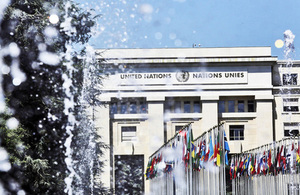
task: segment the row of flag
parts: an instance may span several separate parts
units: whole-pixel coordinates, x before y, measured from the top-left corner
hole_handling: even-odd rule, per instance
[[[276,175],[280,173],[284,174],[289,173],[293,171],[300,173],[300,141],[298,141],[297,150],[294,142],[288,145],[283,145],[276,147],[271,148],[264,150],[257,150],[257,152],[250,153],[246,153],[239,156],[232,156],[229,174],[230,174],[230,179],[235,179],[236,177],[247,176],[251,177],[257,175]]]
[[[205,135],[196,140],[193,139],[193,135],[192,130],[189,125],[189,128],[181,129],[176,136],[170,140],[166,146],[149,159],[145,174],[146,179],[151,179],[157,176],[158,174],[170,172],[173,170],[176,165],[185,165],[181,167],[189,168],[191,162],[193,170],[199,171],[205,168],[209,163],[219,167],[223,164],[229,165],[228,160],[228,154],[230,151],[226,136],[224,131],[220,131],[215,135],[213,140],[212,136]]]
[[[192,155],[193,169],[199,171],[204,168],[209,164],[207,163],[212,163],[216,166],[220,167],[221,165],[222,164],[229,165],[228,160],[228,155],[230,151],[226,136],[225,131],[221,132],[219,131],[217,136],[215,136],[215,140],[212,139],[212,136],[209,136],[208,143],[207,145],[205,136],[202,137],[198,143],[198,145],[194,145],[194,143],[192,143]],[[223,137],[219,134],[223,132]],[[224,156],[223,154],[224,151]]]

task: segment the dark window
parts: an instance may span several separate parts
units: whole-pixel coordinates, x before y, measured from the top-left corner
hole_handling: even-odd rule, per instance
[[[244,100],[238,100],[238,112],[244,112]]]
[[[113,114],[117,114],[118,110],[117,111],[118,106],[117,108],[117,103],[113,103],[112,105],[111,103],[110,113]]]
[[[288,112],[298,112],[299,110],[298,102],[298,98],[285,98],[287,99],[283,99],[283,111]]]
[[[299,123],[284,123],[284,136],[288,137],[289,136],[295,136],[299,134]]]
[[[181,113],[181,102],[179,101],[175,101],[174,112],[177,113]]]
[[[177,132],[181,130],[182,130],[183,126],[175,126],[175,132]]]
[[[229,102],[228,100],[228,112],[235,112],[235,101],[234,100],[230,100]]]
[[[244,125],[230,125],[229,128],[230,136],[230,140],[244,140]]]
[[[124,126],[122,127],[121,128],[121,140],[122,142],[127,141],[136,141],[136,126]]]
[[[254,101],[252,100],[248,100],[248,112],[255,112],[254,105]]]
[[[130,108],[129,106],[130,112],[130,114],[136,114],[137,112],[137,106],[136,102],[130,102]]]
[[[194,104],[193,109],[194,107],[194,113],[200,113],[201,111],[200,105],[200,101],[195,101]]]
[[[190,101],[184,101],[184,113],[190,113],[191,111],[191,106]]]
[[[219,101],[218,108],[218,112],[221,113],[225,112],[225,101]]]
[[[127,104],[128,103],[125,102],[121,103],[121,114],[127,114]]]
[[[295,74],[283,74],[283,85],[297,85],[297,76],[299,75]]]
[[[147,104],[144,102],[143,101],[140,105],[140,113],[147,113],[148,112],[147,109]]]

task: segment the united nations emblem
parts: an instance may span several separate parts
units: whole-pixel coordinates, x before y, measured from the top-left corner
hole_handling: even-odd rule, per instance
[[[180,82],[184,82],[188,81],[189,77],[189,72],[187,71],[180,70],[182,71],[178,71],[176,74],[176,79]]]

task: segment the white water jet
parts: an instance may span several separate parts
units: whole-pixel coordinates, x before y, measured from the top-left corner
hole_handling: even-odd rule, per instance
[[[61,59],[65,59],[63,64],[66,68],[66,72],[62,76],[63,82],[64,80],[63,87],[66,96],[64,100],[64,113],[68,118],[68,123],[65,129],[68,136],[64,144],[66,150],[65,154],[66,156],[65,161],[67,168],[70,172],[68,176],[65,179],[66,186],[65,193],[72,195],[73,193],[72,184],[74,176],[77,175],[73,167],[73,161],[72,156],[73,152],[71,146],[73,136],[73,132],[76,121],[75,117],[73,113],[74,109],[74,98],[72,92],[71,94],[72,79],[71,79],[74,69],[72,66],[72,62],[71,58],[72,48],[71,42],[66,42],[65,47],[67,48],[65,53],[61,54]],[[71,24],[71,18],[68,14],[69,8],[71,7],[71,3],[68,1],[65,6],[65,11],[64,22],[62,22],[60,26],[66,34],[71,36],[75,29]]]
[[[292,78],[291,73],[293,65],[293,56],[295,51],[294,42],[295,36],[292,32],[291,30],[286,30],[284,33],[284,57],[286,62],[285,63],[286,70],[284,72],[280,72],[282,76],[284,73],[288,75],[287,79],[291,80]],[[283,97],[287,98],[291,98],[291,92],[292,88],[290,86],[291,84],[289,80],[286,87],[287,88],[280,90],[281,95],[283,103],[284,101]],[[284,121],[288,121],[290,124],[292,121],[292,112],[290,111],[287,116],[286,120]],[[290,168],[291,174],[295,174],[296,170],[292,165]],[[293,187],[294,185],[294,177],[292,177],[289,182]],[[286,160],[292,161],[292,164],[294,164],[294,160],[293,156],[291,156]],[[289,129],[289,133],[291,137],[292,134],[292,129]],[[292,146],[290,142],[289,148],[287,149],[291,151]],[[291,189],[291,194],[294,194],[295,190]],[[282,71],[283,67],[281,64],[280,68]]]

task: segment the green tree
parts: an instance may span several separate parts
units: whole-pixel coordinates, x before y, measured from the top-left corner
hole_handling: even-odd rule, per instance
[[[8,100],[8,106],[11,111],[11,116],[15,117],[20,123],[21,128],[14,130],[21,137],[10,137],[10,130],[5,129],[5,124],[1,128],[3,140],[2,144],[11,155],[11,161],[14,165],[10,173],[12,177],[19,181],[20,187],[30,194],[63,194],[65,187],[64,180],[69,173],[65,161],[65,148],[64,144],[67,137],[66,128],[70,123],[65,108],[65,101],[69,100],[75,105],[68,110],[74,113],[78,120],[86,117],[78,115],[83,109],[80,105],[80,98],[83,81],[83,61],[77,56],[86,54],[83,52],[70,52],[68,47],[74,44],[85,44],[91,36],[91,30],[95,23],[95,19],[90,12],[81,9],[72,2],[67,6],[64,0],[33,0],[29,1],[17,0],[12,0],[10,5],[5,11],[4,17],[0,25],[0,40],[1,48],[13,49],[18,51],[11,51],[2,56],[6,66],[10,68],[10,72],[3,76],[2,84],[5,96]],[[72,100],[66,93],[65,80],[61,75],[68,75],[71,80],[70,86],[66,88],[72,93]],[[56,13],[61,21],[57,24],[50,24],[49,17],[51,13]],[[21,155],[13,140],[18,140],[25,148]],[[98,140],[97,144],[96,157],[100,154],[103,148]],[[82,131],[83,126],[77,126],[74,131],[75,135]],[[19,75],[13,72],[19,66]],[[73,147],[79,142],[75,141]]]

